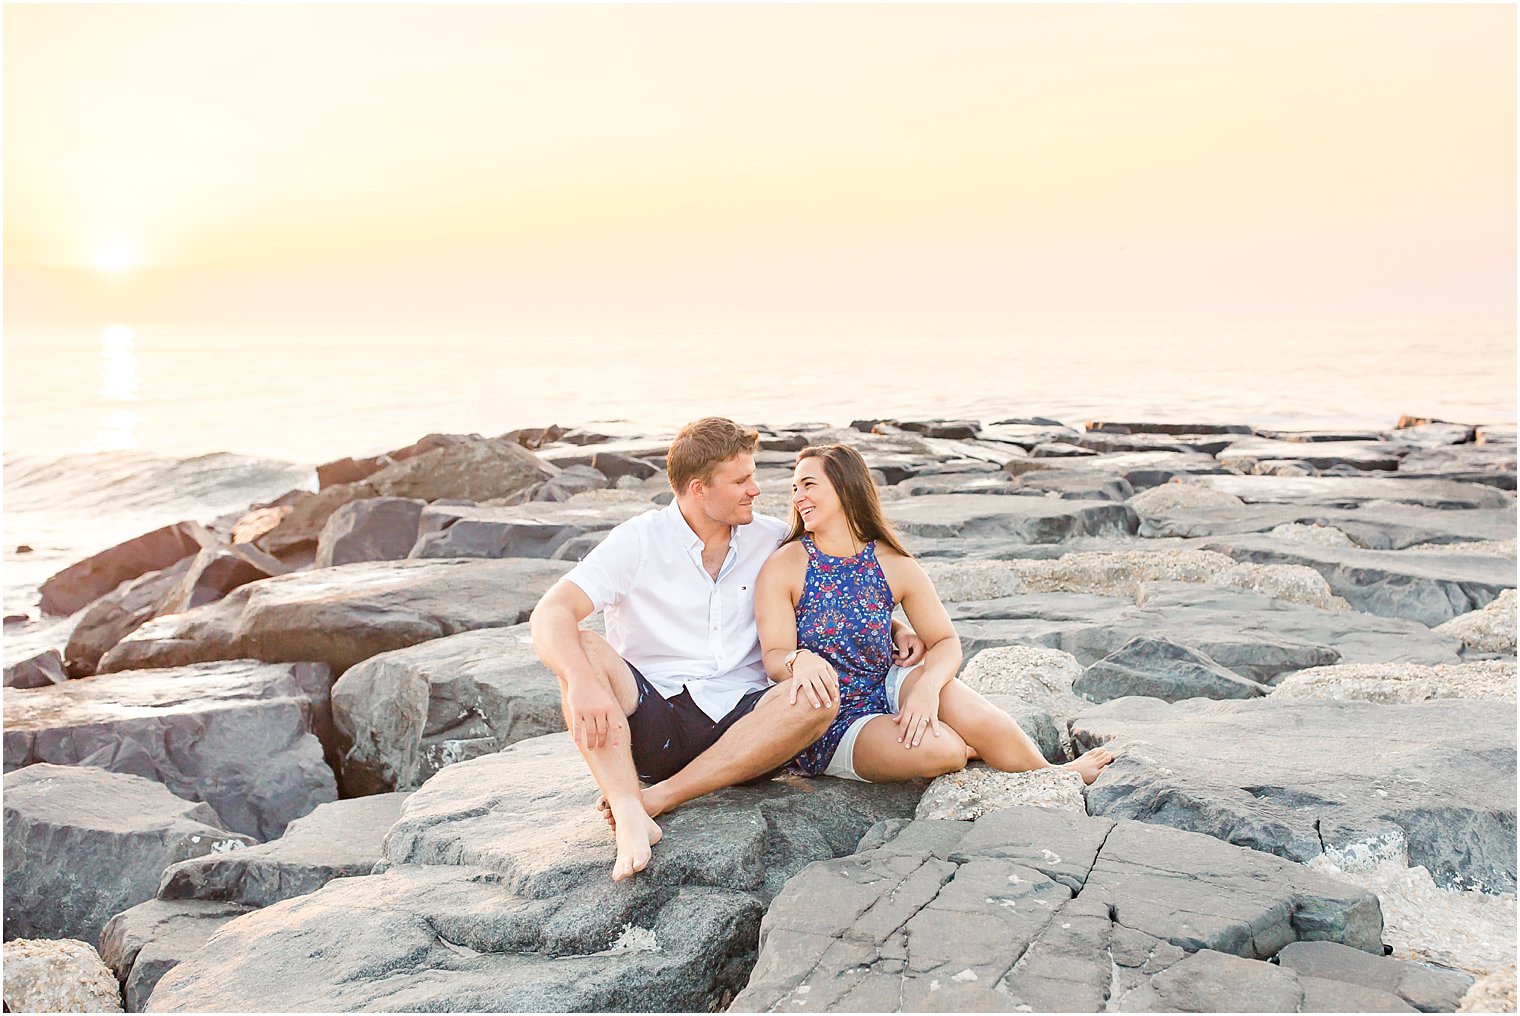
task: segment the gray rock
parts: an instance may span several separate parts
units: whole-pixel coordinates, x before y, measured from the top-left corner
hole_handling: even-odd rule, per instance
[[[1191,700],[1171,705],[1149,698],[1118,699],[1097,707],[1073,720],[1071,733],[1079,749],[1107,742],[1118,758],[1087,791],[1089,812],[1116,818],[1131,818],[1196,831],[1305,863],[1329,850],[1343,854],[1361,844],[1395,838],[1406,840],[1410,863],[1424,866],[1442,887],[1513,893],[1516,879],[1515,734],[1512,713],[1485,702],[1449,699],[1400,705],[1282,701],[1270,698],[1241,701]]]
[[[1203,548],[1227,554],[1237,560],[1254,563],[1306,565],[1320,572],[1334,593],[1346,599],[1357,610],[1382,616],[1406,618],[1432,627],[1486,605],[1515,583],[1515,566],[1512,560],[1474,555],[1426,553],[1416,554],[1287,543],[1264,537],[1244,536],[1207,542]]]
[[[1088,667],[1074,683],[1073,690],[1094,702],[1099,703],[1126,696],[1149,696],[1172,702],[1190,698],[1235,699],[1258,697],[1270,691],[1266,686],[1232,672],[1201,652],[1163,637],[1136,636],[1115,652]]]
[[[4,938],[76,938],[94,945],[105,923],[115,914],[153,897],[163,869],[178,859],[214,850],[241,847],[247,839],[225,831],[215,811],[208,804],[185,801],[153,781],[94,768],[38,764],[4,775]]]
[[[1299,974],[1301,978],[1316,978],[1374,988],[1396,996],[1413,1009],[1423,1012],[1455,1012],[1474,978],[1469,974],[1428,965],[1372,955],[1331,942],[1295,942],[1285,947],[1278,955],[1280,965]]]
[[[341,756],[339,778],[344,795],[415,789],[448,764],[500,750],[510,743],[564,729],[557,678],[539,662],[526,625],[462,633],[373,657],[348,670],[333,688],[332,703]]]
[[[510,495],[554,476],[558,470],[522,446],[515,438],[465,440],[446,435],[447,442],[390,464],[360,481],[337,484],[298,499],[276,526],[257,538],[258,547],[286,561],[293,554],[313,552],[323,528],[336,508],[353,501],[381,497],[417,498],[425,500],[460,499],[478,502]],[[396,459],[408,450],[390,453]]]
[[[212,934],[234,918],[249,912],[253,908],[236,904],[201,901],[166,901],[151,899],[115,915],[105,926],[100,937],[101,956],[111,968],[121,986],[126,1012],[145,1012],[151,994],[162,976],[189,955],[200,949]]]
[[[1457,638],[1436,634],[1418,622],[1345,611],[1322,610],[1240,590],[1187,583],[1145,583],[1143,606],[1125,598],[1063,593],[1030,594],[974,603],[947,604],[968,660],[984,648],[1017,644],[1041,645],[1071,653],[1084,667],[1104,658],[1137,636],[1163,637],[1189,645],[1239,675],[1270,685],[1282,673],[1335,663],[1413,662],[1433,665],[1459,663]]]
[[[1270,964],[1258,963],[1212,950],[1202,950],[1184,958],[1152,978],[1158,1011],[1201,1012],[1295,1012],[1304,1010],[1304,992],[1296,977]]]
[[[1281,477],[1228,475],[1201,475],[1195,481],[1250,503],[1274,502],[1300,505],[1311,504],[1351,507],[1369,502],[1388,501],[1446,509],[1477,508],[1514,508],[1515,495],[1480,484],[1446,480],[1381,477]]]
[[[523,623],[544,591],[571,567],[566,563],[531,560],[412,560],[361,563],[280,576],[242,587],[219,602],[148,622],[117,645],[101,660],[101,672],[180,665],[208,660],[250,658],[278,662],[310,660],[326,663],[336,674],[373,655],[462,631]]]
[[[1053,494],[1067,500],[1105,501],[1122,502],[1134,495],[1134,489],[1124,477],[1089,471],[1070,470],[1057,468],[1036,471],[1019,475],[1014,482],[1016,491],[1046,495]]]
[[[7,772],[40,762],[93,767],[150,778],[185,799],[209,802],[229,828],[264,839],[279,835],[288,822],[337,797],[336,785],[317,734],[331,738],[328,699],[331,678],[326,666],[308,663],[275,665],[239,660],[161,670],[123,673],[6,695],[4,701],[4,765]]]
[[[216,536],[196,522],[180,522],[131,539],[81,561],[48,578],[41,586],[41,608],[45,613],[59,615],[71,614],[113,589],[121,583],[149,572],[166,568],[206,547],[217,544]]]
[[[607,1010],[712,1011],[744,983],[754,952],[760,914],[782,883],[810,862],[843,854],[880,818],[908,816],[921,787],[791,778],[723,790],[660,817],[665,834],[647,871],[622,884],[608,881],[615,848],[593,807],[595,788],[566,734],[520,742],[499,753],[447,767],[414,794],[384,845],[389,868],[365,878],[334,880],[316,892],[241,917],[162,979],[151,1001],[153,1011],[268,1009],[286,1011],[331,1009],[523,1011]]]
[[[1130,422],[1088,421],[1085,426],[1088,432],[1096,431],[1109,433],[1128,434],[1203,435],[1232,434],[1253,434],[1255,429],[1247,425],[1235,424],[1195,423],[1186,424],[1155,422]]]
[[[318,535],[314,566],[322,568],[359,562],[405,559],[417,539],[419,520],[428,502],[418,498],[380,497],[355,500],[339,506],[330,515]]]
[[[1126,505],[1110,502],[1072,501],[1040,497],[1016,498],[990,495],[957,494],[914,497],[887,503],[886,512],[891,521],[906,534],[934,537],[992,536],[1021,543],[1058,543],[1077,535],[1126,534],[1135,532],[1139,520]]]
[[[165,901],[192,900],[227,902],[258,908],[315,891],[333,879],[367,875],[382,858],[381,841],[400,815],[407,793],[391,793],[322,804],[306,816],[292,821],[279,839],[227,853],[207,855],[175,863],[164,871],[157,896]]]
[[[1487,540],[1514,538],[1515,518],[1514,508],[1440,509],[1414,505],[1367,501],[1354,508],[1261,503],[1244,506],[1204,506],[1171,508],[1158,513],[1145,513],[1137,535],[1148,538],[1221,536],[1267,532],[1279,526],[1292,524],[1332,527],[1346,534],[1355,544],[1369,549],[1396,550],[1424,543]]]
[[[921,475],[907,478],[894,486],[908,496],[960,494],[991,495],[1007,495],[1021,493],[1006,472],[991,473],[954,473]]]
[[[569,500],[579,494],[608,488],[612,483],[601,471],[588,465],[569,466],[554,476],[505,499],[493,499],[491,503],[561,502]]]
[[[1380,951],[1381,918],[1375,897],[1276,858],[1204,837],[1041,808],[1013,807],[967,822],[925,820],[883,830],[853,856],[812,864],[787,885],[764,918],[756,970],[730,1011],[1101,1011],[1127,970],[1131,992],[1206,949],[1230,954],[1250,980],[1287,983],[1288,1011],[1298,1009],[1295,976],[1259,960],[1289,942],[1308,938],[1340,941]],[[1170,989],[1176,977],[1150,988],[1151,997]]]
[[[61,684],[69,679],[64,667],[62,655],[55,649],[50,649],[4,668],[3,682],[5,687],[25,689],[47,687],[54,684]]]
[[[241,585],[290,571],[285,564],[247,544],[208,547],[163,570],[146,573],[99,598],[86,609],[70,635],[65,653],[71,675],[78,677],[95,673],[102,656],[138,627],[155,617],[177,613],[214,601]]]
[[[552,507],[546,504],[490,507],[451,507],[430,506],[422,515],[418,537],[408,556],[415,558],[473,557],[480,558],[550,558],[564,543],[590,532],[604,532],[654,507],[647,503],[611,503],[589,505],[576,503]]]
[[[1274,460],[1300,460],[1317,469],[1326,469],[1343,464],[1352,466],[1359,470],[1393,470],[1398,468],[1400,459],[1407,449],[1381,441],[1332,441],[1310,442],[1281,441],[1259,437],[1244,437],[1217,453],[1219,460],[1248,457],[1259,462]]]
[[[1035,743],[1044,758],[1051,762],[1060,763],[1068,761],[1063,744],[1063,723],[1059,728],[1050,712],[1043,708],[1010,694],[984,693],[984,697],[991,703],[1014,718],[1020,727]]]

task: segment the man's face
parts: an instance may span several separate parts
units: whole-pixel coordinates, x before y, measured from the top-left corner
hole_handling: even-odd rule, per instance
[[[716,468],[709,482],[700,486],[702,510],[714,521],[729,525],[744,525],[753,521],[754,513],[753,501],[761,492],[755,480],[755,466],[753,454],[742,453],[725,461]]]

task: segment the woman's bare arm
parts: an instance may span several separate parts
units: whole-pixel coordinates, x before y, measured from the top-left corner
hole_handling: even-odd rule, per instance
[[[785,667],[785,657],[796,648],[796,594],[799,565],[791,550],[800,546],[791,543],[777,550],[764,565],[757,580],[755,598],[755,612],[764,666],[771,682],[784,680],[791,676]]]

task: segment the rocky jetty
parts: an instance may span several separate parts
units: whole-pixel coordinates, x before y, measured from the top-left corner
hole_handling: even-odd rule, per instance
[[[874,420],[761,428],[759,509],[784,515],[794,453],[808,444],[851,443],[867,458],[888,513],[935,582],[963,640],[963,679],[1016,719],[1053,763],[1102,742],[1119,758],[1091,787],[1063,769],[1003,775],[977,762],[926,787],[784,777],[726,790],[659,817],[665,834],[645,874],[610,884],[613,842],[594,810],[595,788],[564,732],[554,677],[538,662],[524,621],[539,596],[619,523],[670,502],[663,435],[622,438],[553,426],[484,437],[439,433],[381,456],[323,464],[317,486],[211,521],[166,525],[49,579],[36,612],[72,613],[66,645],[6,663],[5,938],[97,941],[128,1011],[273,1010],[1108,1010],[1449,1011],[1515,997],[1515,428],[1406,418],[1387,430],[1295,433],[1236,424],[1064,423],[1020,416],[993,422]]]

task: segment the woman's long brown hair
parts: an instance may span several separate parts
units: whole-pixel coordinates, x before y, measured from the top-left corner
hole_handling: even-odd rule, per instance
[[[913,557],[904,547],[884,513],[870,470],[860,453],[847,444],[808,446],[797,454],[797,463],[812,458],[821,459],[826,476],[838,495],[854,538],[860,541],[875,540],[906,557]],[[805,532],[803,521],[794,504],[791,510],[792,529],[784,543],[799,540]]]

